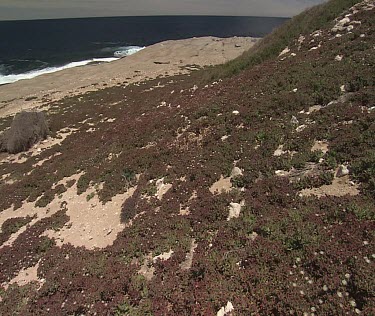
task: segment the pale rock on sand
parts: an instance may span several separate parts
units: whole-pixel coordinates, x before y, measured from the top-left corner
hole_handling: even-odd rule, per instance
[[[280,57],[290,52],[290,51],[289,47],[287,47],[282,51],[280,52],[279,57]]]
[[[170,188],[172,188],[172,184],[166,183],[165,185],[164,180],[164,178],[163,178],[156,180],[156,185],[157,191],[156,195],[159,200],[161,200],[165,194],[169,191]]]
[[[342,55],[338,55],[335,57],[335,61],[339,61],[338,62],[342,61],[343,57]]]
[[[231,202],[229,206],[229,214],[227,218],[227,221],[229,221],[233,218],[238,218],[240,215],[242,207],[245,205],[245,201],[241,201],[241,203],[235,203]]]
[[[284,151],[284,145],[282,144],[280,145],[279,145],[277,149],[274,151],[273,156],[278,157],[283,155],[284,154],[288,152],[289,151]]]
[[[231,175],[231,177],[241,176],[243,175],[243,171],[238,167],[234,167],[232,170]]]
[[[220,179],[214,183],[213,183],[209,189],[209,190],[212,194],[225,192],[226,193],[231,191],[232,187],[231,179],[234,177],[243,175],[243,170],[235,166],[232,170],[230,176],[225,178],[223,177],[225,176],[221,175]],[[236,163],[237,162],[233,163],[236,164]]]
[[[234,310],[233,304],[229,301],[228,301],[225,307],[223,307],[217,312],[217,316],[224,316],[230,313]]]
[[[170,259],[172,255],[174,252],[171,248],[169,252],[167,252],[163,253],[157,256],[153,257],[152,261],[153,261],[154,264],[157,260],[161,259],[160,260],[164,261]]]
[[[347,175],[349,175],[350,172],[347,166],[343,165],[340,165],[338,168],[338,169],[336,173],[336,177],[338,178],[343,177]]]
[[[174,75],[182,73],[188,73],[193,69],[186,69],[186,65],[195,65],[199,67],[221,64],[237,57],[250,48],[258,41],[254,38],[244,37],[235,37],[222,39],[214,37],[202,37],[182,40],[167,41],[150,46],[135,54],[110,63],[106,63],[73,68],[50,74],[46,74],[29,80],[23,80],[10,84],[0,86],[0,117],[11,115],[19,111],[37,107],[52,101],[61,99],[66,96],[71,96],[121,84],[125,82],[132,83],[143,81],[147,78],[154,79],[159,76]],[[49,101],[41,101],[46,95]],[[33,97],[33,101],[26,101],[29,97]]]
[[[310,107],[309,108],[308,112],[305,113],[308,115],[314,112],[320,111],[322,108],[322,106],[320,105],[314,105]]]

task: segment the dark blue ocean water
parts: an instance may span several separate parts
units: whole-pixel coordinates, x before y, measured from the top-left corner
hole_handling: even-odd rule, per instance
[[[205,16],[156,16],[152,17],[123,17],[45,20],[23,21],[0,21],[0,85],[6,76],[18,75],[38,70],[42,71],[49,67],[59,67],[74,62],[87,61],[94,58],[107,58],[124,56],[140,47],[147,46],[164,40],[179,39],[202,36],[212,36],[223,37],[240,36],[263,37],[285,21],[285,18],[262,17],[227,17]]]

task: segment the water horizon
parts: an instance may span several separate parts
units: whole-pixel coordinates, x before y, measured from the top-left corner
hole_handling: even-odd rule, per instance
[[[97,62],[111,62],[115,60],[132,54],[150,45],[167,40],[176,40],[202,36],[229,37],[237,36],[252,37],[263,37],[289,18],[267,17],[188,15],[169,16],[161,15],[155,16],[100,17],[24,20],[0,21],[0,72],[0,84],[11,83],[23,79],[29,79],[44,73],[48,73]]]

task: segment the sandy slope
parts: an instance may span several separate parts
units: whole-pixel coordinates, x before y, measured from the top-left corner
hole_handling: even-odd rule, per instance
[[[67,95],[81,93],[92,90],[97,90],[105,86],[112,86],[119,83],[141,81],[148,78],[155,78],[162,75],[171,75],[189,71],[184,66],[191,65],[197,65],[202,66],[220,64],[237,57],[254,45],[257,39],[240,37],[236,37],[224,39],[212,37],[202,37],[183,40],[167,41],[150,46],[136,54],[111,63],[73,68],[50,74],[46,74],[33,79],[24,80],[11,84],[0,86],[0,117],[13,114],[21,109],[31,108],[52,100],[57,100]],[[33,100],[25,101],[31,97]]]

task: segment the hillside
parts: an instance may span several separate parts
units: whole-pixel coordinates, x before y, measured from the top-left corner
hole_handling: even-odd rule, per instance
[[[375,281],[373,277],[375,257],[375,63],[374,0],[356,1],[333,0],[295,18],[264,39],[247,53],[230,63],[181,75],[108,88],[51,102],[46,110],[52,136],[27,152],[15,155],[0,153],[0,226],[0,315],[340,315],[373,315],[375,308]],[[12,116],[0,119],[1,132],[11,125]]]

